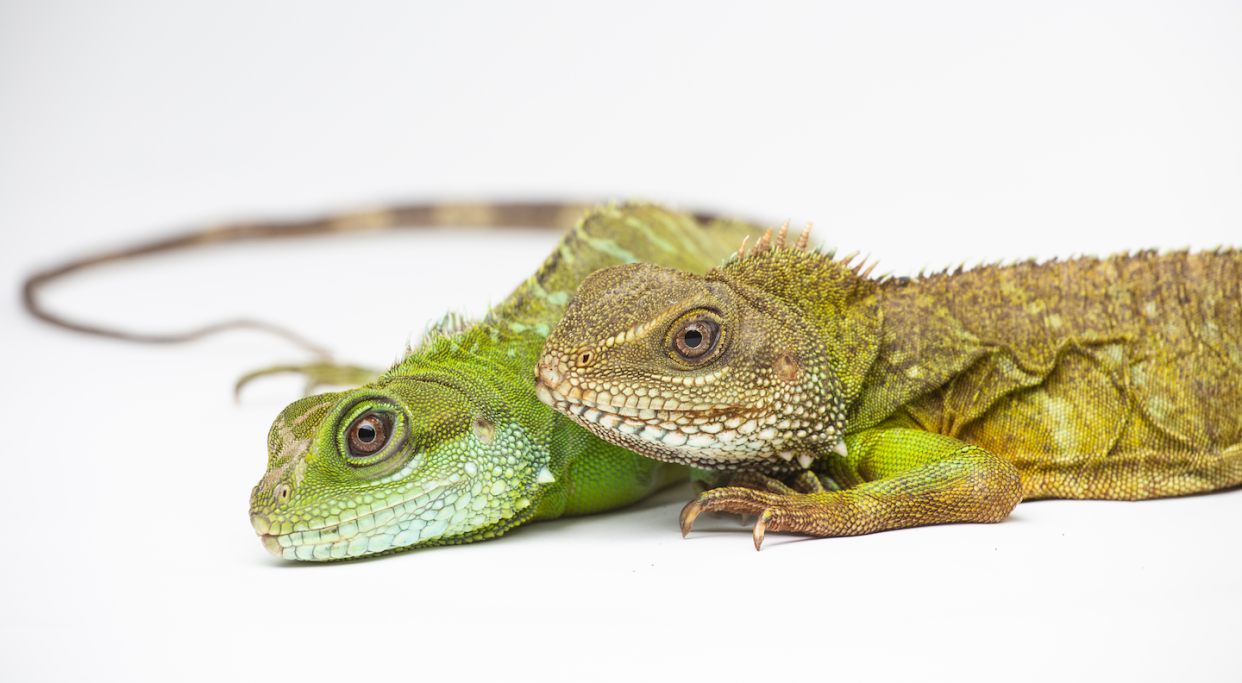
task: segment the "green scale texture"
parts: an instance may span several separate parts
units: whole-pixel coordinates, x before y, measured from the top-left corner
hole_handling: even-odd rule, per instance
[[[720,220],[704,225],[691,216],[646,205],[609,206],[591,211],[564,238],[536,274],[478,323],[445,322],[375,382],[354,390],[316,395],[294,402],[277,417],[268,437],[268,470],[251,494],[250,517],[267,550],[286,559],[333,560],[491,538],[525,522],[604,511],[630,504],[686,476],[685,468],[644,458],[598,439],[537,400],[533,370],[546,336],[562,314],[580,280],[602,267],[644,261],[700,273],[719,263],[754,226]],[[350,453],[350,428],[369,415],[386,425],[383,446],[369,455]]]

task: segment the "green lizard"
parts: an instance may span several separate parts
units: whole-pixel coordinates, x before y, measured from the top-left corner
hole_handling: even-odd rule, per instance
[[[602,511],[629,504],[670,483],[686,478],[684,468],[647,459],[598,439],[538,401],[533,370],[546,337],[581,279],[603,266],[642,261],[701,272],[720,261],[753,225],[721,221],[701,222],[692,217],[651,206],[602,207],[583,218],[533,276],[476,325],[449,318],[377,380],[356,390],[316,395],[292,403],[276,418],[268,437],[268,470],[251,494],[250,513],[253,526],[270,552],[286,559],[330,560],[491,538],[525,522]]]
[[[646,264],[614,266],[586,278],[548,342],[538,367],[540,398],[604,439],[661,460],[729,472],[730,485],[705,491],[682,510],[683,535],[703,509],[759,516],[752,535],[757,550],[767,528],[836,537],[943,522],[999,522],[1023,499],[1057,497],[1131,500],[1208,491],[1242,484],[1242,252],[1232,249],[1198,253],[1139,254],[986,267],[910,279],[868,278],[870,269],[805,249],[810,225],[794,247],[785,247],[786,225],[773,240],[770,229],[747,255],[743,248],[723,267],[700,276]]]

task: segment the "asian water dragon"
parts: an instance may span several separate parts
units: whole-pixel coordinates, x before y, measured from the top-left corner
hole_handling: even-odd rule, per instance
[[[704,509],[756,515],[753,539],[757,550],[767,528],[836,537],[936,523],[1001,521],[1023,499],[1057,497],[1131,500],[1208,491],[1242,484],[1242,252],[1233,249],[1160,255],[1147,251],[1104,258],[988,266],[912,278],[869,278],[869,269],[806,248],[809,225],[795,245],[786,246],[786,226],[774,238],[770,229],[747,254],[744,243],[729,263],[702,276],[644,263],[611,267],[586,279],[547,343],[538,368],[540,398],[603,438],[657,459],[725,472],[725,486],[702,492],[681,513],[683,535]]]
[[[653,461],[598,439],[536,400],[532,370],[544,341],[581,279],[600,267],[641,260],[701,272],[721,261],[754,226],[640,204],[594,208],[565,202],[415,204],[280,222],[239,222],[81,258],[29,277],[23,291],[27,310],[48,322],[81,332],[145,343],[184,342],[226,329],[253,328],[280,334],[321,355],[316,362],[272,368],[246,376],[241,383],[270,372],[295,371],[306,374],[310,384],[367,384],[355,390],[312,396],[293,403],[280,413],[268,435],[268,470],[251,493],[250,520],[269,552],[288,559],[331,560],[490,538],[528,521],[607,510],[626,505],[686,476],[684,467]],[[317,234],[434,227],[512,227],[572,228],[534,276],[475,324],[450,315],[386,373],[333,363],[316,344],[262,321],[234,320],[179,334],[142,334],[78,322],[44,308],[39,293],[50,281],[97,265],[213,244]]]

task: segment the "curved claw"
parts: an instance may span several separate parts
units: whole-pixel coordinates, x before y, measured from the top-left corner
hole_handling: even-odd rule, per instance
[[[691,501],[684,507],[680,514],[679,522],[683,537],[684,539],[690,531],[694,520],[704,508],[697,499]]]
[[[766,528],[766,520],[771,512],[765,511],[757,520],[753,530],[753,540],[756,551],[759,551],[763,542]]]

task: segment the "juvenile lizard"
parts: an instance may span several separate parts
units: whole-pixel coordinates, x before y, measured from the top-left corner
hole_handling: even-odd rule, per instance
[[[732,473],[730,485],[704,492],[682,510],[683,535],[703,509],[758,515],[752,536],[757,550],[767,528],[838,537],[942,522],[999,522],[1023,499],[1058,497],[1132,500],[1208,491],[1242,484],[1242,252],[1226,249],[1194,254],[1141,252],[1110,257],[984,267],[917,278],[868,278],[870,269],[805,249],[810,225],[794,246],[786,247],[786,226],[704,277],[644,263],[611,267],[586,278],[552,335],[537,368],[539,398],[606,440],[661,460]]]

